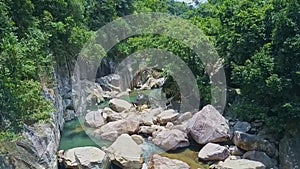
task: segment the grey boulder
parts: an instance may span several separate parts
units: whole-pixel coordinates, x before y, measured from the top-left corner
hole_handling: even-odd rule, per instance
[[[191,135],[196,142],[200,144],[206,144],[210,142],[221,142],[228,141],[230,136],[229,131],[229,127],[227,123],[225,118],[211,105],[206,105],[202,110],[198,112],[189,120],[189,124],[188,124],[190,132]]]

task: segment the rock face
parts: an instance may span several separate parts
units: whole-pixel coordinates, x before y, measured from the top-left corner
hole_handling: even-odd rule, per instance
[[[212,106],[211,105],[207,105],[200,111],[195,114],[190,121],[189,124],[190,133],[193,138],[197,143],[201,144],[205,144],[211,142],[221,142],[226,141],[228,140],[230,135],[229,132],[229,127],[227,123],[225,118]]]
[[[105,151],[108,155],[111,162],[117,165],[122,168],[127,169],[134,169],[141,168],[143,163],[142,152],[142,150],[140,146],[138,146],[136,142],[127,134],[122,134],[122,135],[118,137],[116,141],[108,148]]]
[[[7,169],[14,169],[37,168],[35,169],[44,168],[57,168],[56,152],[59,145],[60,131],[63,127],[64,120],[63,115],[64,110],[63,107],[63,101],[62,97],[58,94],[58,90],[54,90],[56,97],[54,98],[49,94],[45,91],[46,98],[55,104],[55,112],[51,113],[51,118],[49,123],[35,124],[31,126],[23,126],[24,129],[22,133],[23,139],[19,141],[15,142],[1,142],[0,145],[1,149],[9,153],[7,154],[0,155],[0,168]]]
[[[296,127],[295,128],[293,128],[297,131],[292,134],[286,133],[286,134],[280,142],[279,145],[279,158],[280,168],[283,169],[295,169],[300,168],[300,137],[300,129]]]
[[[104,123],[105,125],[105,121],[103,117],[102,116],[102,112],[98,110],[99,111],[92,111],[86,114],[85,119],[85,124],[88,126],[92,127],[97,128],[103,125]]]
[[[276,161],[270,158],[265,152],[255,151],[248,151],[250,152],[246,152],[243,156],[244,159],[247,159],[261,162],[262,163],[268,168],[274,168],[276,165]]]
[[[218,145],[219,144],[209,143],[202,148],[198,154],[198,157],[203,160],[206,161],[216,161],[225,160],[229,155],[229,151],[226,147]]]
[[[266,140],[259,137],[257,136],[237,131],[234,133],[233,142],[234,144],[240,148],[247,151],[251,151],[254,150],[266,152],[269,156],[274,157],[278,156],[278,152],[275,146]]]
[[[111,99],[109,102],[109,107],[113,110],[117,112],[121,112],[125,110],[129,110],[132,106],[132,104],[124,100],[118,99]]]
[[[44,124],[36,124],[30,127],[28,126],[24,126],[23,137],[24,137],[21,141],[13,142],[1,142],[0,145],[2,151],[3,149],[9,153],[6,155],[0,155],[0,169],[3,165],[3,169],[19,169],[32,168],[36,169],[51,168],[57,168],[56,152],[59,144],[59,136],[60,138],[58,121],[51,120],[52,123],[48,124],[42,123]],[[53,118],[58,114],[52,114]]]
[[[63,157],[64,161],[65,164],[67,168],[86,167],[91,168],[96,166],[101,168],[105,167],[104,166],[105,153],[101,150],[95,147],[79,147],[71,149],[70,149],[65,152]]]
[[[168,150],[174,150],[181,147],[186,147],[190,145],[187,134],[181,131],[176,129],[171,129],[173,130],[163,130],[156,132],[153,133],[153,137],[152,142],[159,147],[167,151]]]
[[[183,162],[179,160],[166,158],[156,154],[154,154],[151,158],[149,165],[149,169],[190,169],[189,165],[184,162]]]
[[[109,74],[111,75],[107,75],[96,79],[96,83],[97,83],[105,90],[112,91],[116,91],[120,92],[121,88],[120,90],[120,81],[121,79],[119,75],[115,74]]]
[[[238,159],[236,160],[225,160],[225,161],[220,163],[218,167],[221,169],[264,169],[266,168],[261,162],[253,161],[245,159]]]

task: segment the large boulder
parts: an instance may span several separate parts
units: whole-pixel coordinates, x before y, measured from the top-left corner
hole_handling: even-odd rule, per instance
[[[174,150],[181,147],[186,147],[190,145],[187,134],[179,130],[175,129],[170,130],[166,129],[167,130],[163,130],[156,132],[153,133],[153,137],[152,142],[159,147],[167,151],[168,150]]]
[[[199,151],[198,156],[201,160],[208,161],[216,161],[225,160],[229,155],[230,154],[228,149],[226,147],[218,145],[219,144],[209,143],[208,143]]]
[[[190,169],[189,165],[184,162],[183,162],[179,160],[173,159],[168,159],[170,158],[159,156],[161,155],[154,154],[151,158],[150,162],[149,163],[149,169]]]
[[[105,124],[105,121],[102,115],[102,113],[99,109],[98,111],[92,111],[86,114],[85,117],[85,123],[87,126],[97,128]]]
[[[80,168],[84,167],[87,168],[91,168],[96,166],[101,168],[104,167],[105,163],[105,153],[101,150],[99,148],[93,147],[79,147],[71,149],[70,149],[64,152],[63,159],[65,164],[67,168]]]
[[[277,157],[278,155],[278,151],[275,145],[266,140],[259,137],[257,136],[237,131],[234,133],[233,142],[237,147],[247,151],[252,151],[254,150],[266,152],[269,156],[273,157]]]
[[[110,122],[102,126],[98,129],[94,131],[94,134],[96,137],[100,135],[100,136],[107,133],[115,134],[116,131],[118,134],[118,136],[122,134],[127,134],[125,133],[131,134],[137,132],[139,128],[139,122],[135,120],[129,119],[124,119],[122,120],[121,120]]]
[[[120,134],[129,133],[134,133],[138,130],[139,126],[139,122],[131,119],[122,119],[124,120],[113,121],[115,122],[110,122],[102,126],[100,129],[103,133],[105,132],[112,131],[116,131]]]
[[[266,167],[260,162],[244,159],[239,159],[235,160],[225,160],[224,162],[220,162],[218,166],[219,169],[265,169]]]
[[[118,99],[111,99],[109,102],[109,107],[113,110],[117,112],[121,112],[127,110],[129,110],[132,106],[132,104],[124,100]]]
[[[126,169],[138,169],[142,167],[143,161],[142,154],[142,150],[140,146],[127,134],[122,134],[122,135],[118,137],[116,141],[108,148],[104,151],[108,154],[108,156],[111,162],[120,167]]]
[[[197,143],[201,144],[205,144],[211,142],[221,142],[228,141],[230,136],[229,131],[229,127],[227,123],[225,118],[211,105],[207,105],[200,111],[195,114],[189,122],[189,127],[190,133],[193,138]]]
[[[262,163],[268,168],[275,168],[277,164],[276,160],[270,158],[265,152],[255,151],[249,151],[247,152],[243,155],[244,160],[245,159],[250,159],[248,160],[258,161]]]

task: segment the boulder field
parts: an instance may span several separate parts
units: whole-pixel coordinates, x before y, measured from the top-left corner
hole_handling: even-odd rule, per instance
[[[180,113],[173,109],[151,108],[146,108],[142,110],[138,110],[133,107],[131,103],[120,99],[111,99],[109,103],[108,107],[94,111],[89,111],[85,116],[85,125],[93,129],[92,135],[96,138],[103,140],[107,140],[112,142],[111,146],[98,148],[84,147],[80,147],[63,152],[61,158],[69,168],[75,168],[81,166],[92,168],[96,165],[103,167],[110,164],[116,165],[122,168],[135,169],[145,168],[152,169],[177,169],[191,168],[188,164],[180,160],[167,158],[155,153],[148,159],[144,159],[142,146],[146,139],[164,151],[169,151],[189,147],[191,140],[201,147],[198,153],[198,161],[207,164],[212,168],[221,169],[254,169],[277,168],[278,151],[275,144],[264,138],[247,132],[252,129],[250,123],[238,121],[231,125],[228,120],[211,105],[204,106],[200,111],[194,113],[188,112],[184,113]]]

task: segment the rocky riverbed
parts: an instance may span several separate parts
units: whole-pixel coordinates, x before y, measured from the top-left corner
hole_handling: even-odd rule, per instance
[[[60,150],[58,152],[60,165],[69,168],[110,168],[113,166],[121,168],[136,169],[143,168],[156,169],[173,168],[171,169],[198,168],[235,169],[251,169],[278,168],[278,149],[275,143],[263,137],[256,135],[263,125],[259,122],[248,123],[235,120],[227,119],[215,108],[211,105],[206,105],[200,111],[192,112],[179,112],[173,109],[165,107],[149,105],[150,102],[133,99],[123,99],[131,93],[129,90],[124,92],[116,91],[104,92],[99,85],[96,89],[90,90],[88,102],[102,102],[102,106],[92,108],[78,115],[81,129],[74,129],[70,136],[70,141],[66,138],[62,138]],[[72,141],[72,133],[75,138],[84,133],[84,139],[90,138],[89,142],[83,141],[85,144],[74,146],[78,140]]]
[[[61,93],[52,98],[55,103],[57,112],[53,114],[50,124],[45,124],[30,126],[24,126],[24,140],[13,143],[1,143],[0,168],[10,169],[15,168],[54,168],[122,168],[163,169],[167,168],[172,169],[180,168],[203,169],[209,168],[226,169],[246,169],[274,168],[293,169],[299,166],[299,130],[294,126],[292,132],[286,134],[282,139],[274,138],[261,121],[250,122],[240,121],[229,116],[224,116],[211,105],[206,105],[200,111],[190,112],[181,112],[166,106],[166,100],[160,100],[155,97],[156,93],[161,91],[155,80],[149,83],[154,86],[141,85],[145,89],[157,88],[153,90],[121,91],[113,82],[119,79],[114,75],[110,75],[101,81],[111,88],[107,91],[98,83],[82,81],[83,87],[80,89],[86,91],[87,111],[80,111],[80,107],[75,110],[76,101],[71,96],[77,93],[66,83],[61,84]],[[151,97],[155,100],[148,102]],[[144,95],[138,97],[138,93]]]

